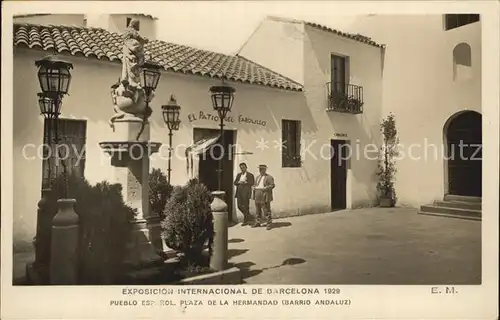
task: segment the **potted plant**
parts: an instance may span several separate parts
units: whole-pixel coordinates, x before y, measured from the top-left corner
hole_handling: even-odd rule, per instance
[[[380,154],[377,175],[379,179],[377,185],[377,189],[379,193],[379,203],[380,207],[393,207],[396,203],[396,193],[394,185],[395,176],[396,172],[395,159],[398,155],[398,146],[399,142],[394,114],[390,113],[387,117],[383,119],[380,125],[383,141]]]

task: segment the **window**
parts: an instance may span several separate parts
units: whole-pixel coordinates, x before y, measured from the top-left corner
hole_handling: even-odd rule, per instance
[[[456,28],[476,22],[480,21],[480,15],[478,14],[446,14],[445,17],[445,30],[448,30]]]
[[[465,80],[472,77],[471,54],[471,48],[469,44],[465,43],[460,43],[454,48],[453,53],[453,65],[454,67],[453,72],[453,76],[455,81]]]
[[[296,120],[282,120],[282,167],[301,167],[301,161],[300,150],[301,148],[300,144],[301,138],[301,122]]]
[[[62,119],[57,119],[58,133],[60,141],[57,149],[54,140],[54,120],[45,119],[44,126],[44,142],[46,147],[42,164],[42,188],[48,188],[50,185],[50,180],[58,176],[63,173],[63,160],[69,173],[73,173],[84,178],[85,160],[86,126],[86,120]],[[56,153],[60,154],[56,158]]]
[[[340,56],[332,54],[331,57],[331,88],[332,92],[345,93],[346,91],[346,74],[347,58],[343,56]]]
[[[126,27],[128,27],[132,19],[133,18],[127,17],[126,20]],[[138,21],[138,32],[140,28],[140,21]]]

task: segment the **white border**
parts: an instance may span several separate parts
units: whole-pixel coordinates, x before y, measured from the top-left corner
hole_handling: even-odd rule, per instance
[[[11,83],[13,78],[12,65],[12,15],[43,12],[60,13],[75,13],[81,11],[126,13],[148,10],[170,12],[174,15],[176,6],[204,6],[209,2],[133,2],[123,3],[114,1],[104,2],[20,1],[2,3],[2,105],[1,113],[2,161],[1,165],[2,187],[1,192],[2,232],[1,319],[24,318],[34,319],[47,318],[80,319],[99,318],[146,318],[157,317],[202,319],[221,318],[329,318],[428,318],[493,319],[498,317],[498,203],[499,115],[499,5],[498,1],[476,1],[437,2],[423,1],[369,1],[365,2],[349,1],[332,3],[308,1],[307,5],[298,1],[286,2],[220,2],[210,1],[210,10],[218,10],[221,5],[229,5],[244,10],[242,6],[255,5],[278,6],[283,8],[283,15],[290,8],[302,5],[319,10],[327,3],[343,14],[422,14],[452,12],[479,12],[482,16],[482,91],[483,135],[483,200],[483,252],[482,268],[483,284],[479,286],[458,286],[459,295],[430,295],[430,286],[340,286],[343,293],[340,298],[348,298],[352,301],[349,307],[302,308],[298,307],[239,307],[235,308],[221,307],[159,308],[122,307],[112,309],[108,307],[110,299],[123,299],[120,287],[50,287],[12,287],[12,190],[12,99]],[[193,296],[192,299],[219,299],[219,297]],[[269,288],[274,286],[245,286]]]

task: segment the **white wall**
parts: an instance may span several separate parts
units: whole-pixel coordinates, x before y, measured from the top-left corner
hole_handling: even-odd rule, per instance
[[[444,32],[442,15],[400,15],[396,16],[376,15],[361,18],[353,24],[350,31],[361,33],[373,38],[376,42],[387,44],[384,62],[384,115],[390,112],[395,114],[400,140],[408,156],[408,147],[412,144],[421,145],[413,148],[412,158],[403,155],[397,165],[398,170],[396,188],[400,205],[418,206],[442,198],[446,191],[445,168],[441,155],[443,140],[443,126],[449,117],[462,110],[470,110],[481,111],[481,36],[480,23],[476,23]],[[467,42],[472,48],[472,77],[465,81],[455,82],[453,78],[453,48],[461,42]],[[437,158],[433,147],[426,147],[426,144],[440,147]]]
[[[44,25],[54,25],[77,26],[84,26],[84,22],[85,16],[84,14],[45,14],[43,15],[38,15],[23,17],[14,17],[14,23],[28,23]]]
[[[322,144],[329,143],[329,139],[335,139],[335,134],[347,134],[347,138],[338,138],[350,140],[352,149],[352,154],[348,179],[348,200],[354,208],[373,204],[376,197],[376,186],[375,175],[377,164],[377,148],[380,142],[379,124],[382,106],[381,55],[381,49],[308,26],[306,26],[306,36],[304,44],[304,83],[307,101],[318,127],[321,132],[318,136]],[[364,100],[363,113],[358,115],[326,112],[327,102],[326,83],[331,81],[331,53],[349,56],[349,78],[351,84],[362,86],[364,93]],[[316,167],[318,178],[322,176],[323,172],[329,172],[329,161],[324,161],[321,166]],[[325,178],[323,174],[322,183],[324,188],[329,189],[329,180]]]
[[[336,139],[336,134],[347,134],[347,138],[337,138],[350,140],[354,155],[351,161],[348,173],[347,202],[348,207],[357,207],[371,205],[376,197],[375,186],[376,152],[371,153],[372,160],[364,158],[363,151],[369,143],[375,147],[379,142],[379,123],[381,115],[382,90],[381,71],[381,49],[310,27],[299,21],[271,17],[263,22],[243,47],[240,54],[304,84],[306,101],[314,124],[314,130],[302,135],[313,154],[320,155],[322,151],[325,158],[312,161],[308,155],[302,169],[288,169],[291,174],[301,174],[314,185],[314,190],[321,190],[314,194],[318,204],[310,210],[329,211],[331,199],[330,189],[331,173],[330,160],[326,157],[330,139]],[[342,54],[350,57],[350,82],[364,87],[364,113],[360,115],[344,114],[326,111],[327,105],[327,90],[326,83],[330,81],[330,57],[332,53]],[[303,197],[311,197],[308,192]]]
[[[239,55],[243,56],[275,71],[299,83],[304,83],[304,70],[302,64],[304,57],[304,24],[300,23],[286,23],[276,18],[271,17],[262,21],[261,23],[239,51]]]
[[[140,24],[140,35],[149,39],[150,40],[156,40],[157,36],[156,24],[156,20],[152,18],[140,15],[134,14],[87,14],[87,27],[101,28],[105,29],[110,32],[118,33],[122,34],[126,28],[127,17],[128,18],[139,20]]]

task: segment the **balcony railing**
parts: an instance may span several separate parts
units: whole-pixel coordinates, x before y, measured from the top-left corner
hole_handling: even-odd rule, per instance
[[[363,112],[363,87],[351,84],[347,84],[339,82],[327,82],[328,104],[327,111],[339,112],[355,114],[359,114]]]

